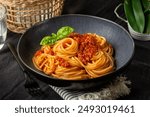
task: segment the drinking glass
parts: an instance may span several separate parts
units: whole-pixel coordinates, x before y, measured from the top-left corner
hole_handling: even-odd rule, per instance
[[[1,50],[4,45],[6,38],[7,32],[6,19],[7,16],[6,15],[7,11],[6,13],[6,9],[4,5],[0,4],[0,48]]]

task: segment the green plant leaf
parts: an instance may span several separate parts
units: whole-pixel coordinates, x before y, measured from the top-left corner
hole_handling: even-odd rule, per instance
[[[50,42],[48,41],[51,40],[51,36],[46,36],[43,38],[42,39],[40,43],[40,45],[45,45]]]
[[[143,33],[145,25],[145,18],[144,13],[142,8],[142,4],[140,0],[132,0],[132,5],[133,11],[137,25],[140,33]]]
[[[124,0],[124,9],[126,17],[130,25],[135,31],[139,32],[139,29],[137,25],[135,17],[133,11],[132,5],[132,1],[130,0]]]
[[[57,32],[57,34],[53,33],[51,35],[43,37],[40,43],[40,45],[46,45],[50,44],[50,45],[55,43],[57,41],[68,36],[68,35],[74,31],[74,29],[73,28],[68,26],[63,26],[65,27],[61,27]]]
[[[150,10],[150,0],[141,0],[144,10],[144,12],[148,12],[146,11]]]
[[[73,28],[69,26],[67,26],[60,28],[57,32],[57,36],[64,37],[63,36],[65,37],[74,31],[74,29]],[[61,35],[62,36],[60,36],[60,35]]]

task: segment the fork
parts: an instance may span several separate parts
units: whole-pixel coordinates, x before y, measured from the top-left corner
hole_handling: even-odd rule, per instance
[[[43,92],[40,87],[38,83],[34,80],[34,76],[28,72],[26,71],[24,71],[24,75],[26,79],[26,81],[24,85],[25,88],[27,92],[33,96],[39,96],[43,94]]]
[[[42,94],[43,92],[40,87],[38,83],[34,80],[34,76],[27,71],[23,66],[18,57],[17,52],[15,48],[11,43],[7,42],[7,45],[14,57],[22,70],[24,74],[24,76],[26,79],[24,86],[26,90],[30,95],[34,96],[38,96]]]

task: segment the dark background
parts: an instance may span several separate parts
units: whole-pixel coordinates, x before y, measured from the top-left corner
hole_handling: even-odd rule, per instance
[[[28,94],[25,90],[24,85],[25,79],[23,73],[12,55],[6,45],[5,44],[4,48],[0,51],[0,99],[3,100],[31,100],[35,99],[37,100],[42,99],[44,100],[63,99],[57,95],[48,85],[42,82],[37,80],[40,85],[42,88],[43,91],[44,89],[45,94],[37,97],[36,96],[34,97]],[[121,99],[140,100],[149,100],[150,98],[150,41],[145,42],[143,41],[138,41],[134,40],[135,42],[135,53],[132,62],[129,67],[127,72],[126,75],[131,82],[132,82],[131,87],[131,91],[130,95],[123,97],[119,98]],[[127,27],[126,23],[117,18],[114,13],[114,10],[119,3],[123,1],[119,0],[66,0],[62,14],[85,14],[92,15],[108,19],[113,21],[119,24],[125,28],[126,29],[128,28]],[[15,45],[16,46],[21,34],[17,34],[10,31],[8,31],[7,37],[7,41],[9,41]],[[124,17],[124,12],[123,8],[120,8],[118,12],[120,16]]]

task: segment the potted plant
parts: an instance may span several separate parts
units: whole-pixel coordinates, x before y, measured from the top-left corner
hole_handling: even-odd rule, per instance
[[[150,40],[150,0],[124,0],[123,3],[120,4],[116,7],[115,12],[116,16],[126,22],[128,24],[128,28],[131,35],[134,39],[142,40],[146,41],[144,40]],[[124,6],[124,10],[125,14],[127,20],[126,20],[122,18],[117,14],[117,9],[122,5]]]

